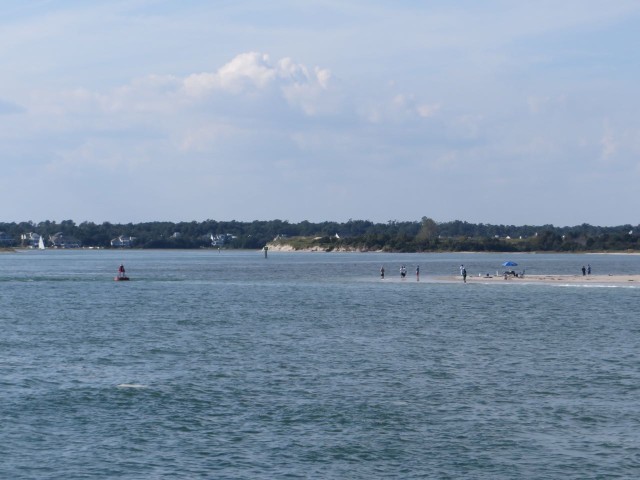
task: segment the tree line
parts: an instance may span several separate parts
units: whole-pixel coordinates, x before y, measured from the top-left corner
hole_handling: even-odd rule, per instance
[[[277,237],[282,242],[290,242],[297,237],[307,237],[315,244],[327,250],[342,248],[396,252],[450,251],[558,251],[563,252],[640,250],[640,226],[625,225],[609,227],[583,225],[558,227],[551,225],[525,226],[478,224],[461,221],[437,222],[426,216],[419,221],[389,221],[385,223],[376,223],[365,220],[350,220],[346,222],[308,222],[291,223],[285,220],[274,220],[245,222],[235,221],[150,222],[121,224],[84,222],[77,224],[73,220],[33,222],[0,223],[0,232],[16,246],[24,245],[24,235],[33,232],[46,238],[59,233],[78,240],[85,247],[110,248],[112,239],[120,237],[134,237],[133,248],[212,248],[212,237],[225,234],[227,241],[219,248],[248,249],[260,249]]]

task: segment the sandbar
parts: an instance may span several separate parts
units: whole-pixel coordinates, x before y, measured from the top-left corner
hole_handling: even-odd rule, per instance
[[[527,274],[523,277],[508,276],[506,280],[503,275],[493,276],[467,276],[467,283],[489,283],[493,282],[512,283],[529,283],[586,284],[636,284],[640,285],[640,275],[615,274],[603,275],[556,275],[552,274],[538,275],[533,275]],[[443,281],[451,281],[462,282],[462,276],[452,276],[440,277],[439,279]]]

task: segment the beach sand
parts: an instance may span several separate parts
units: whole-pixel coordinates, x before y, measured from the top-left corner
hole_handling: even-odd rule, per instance
[[[530,275],[528,274],[523,277],[509,277],[505,280],[504,276],[467,276],[467,283],[490,283],[494,282],[513,283],[547,283],[570,284],[598,284],[602,285],[611,284],[636,284],[640,285],[640,275],[537,275]],[[449,281],[462,282],[462,277],[458,275],[454,276],[438,277],[443,281]]]

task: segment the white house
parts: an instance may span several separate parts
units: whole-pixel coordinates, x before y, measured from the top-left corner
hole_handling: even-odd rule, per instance
[[[135,241],[135,237],[131,237],[131,236],[126,237],[122,235],[118,237],[111,240],[110,243],[111,247],[118,248],[130,248],[133,244]]]

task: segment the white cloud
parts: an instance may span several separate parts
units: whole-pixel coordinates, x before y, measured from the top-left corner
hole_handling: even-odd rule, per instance
[[[383,123],[388,122],[399,123],[424,118],[434,117],[441,109],[441,103],[424,103],[418,100],[415,94],[411,93],[396,93],[387,98],[382,98],[362,110],[361,113],[370,123]]]
[[[189,95],[197,97],[205,96],[214,91],[220,90],[238,94],[249,89],[263,89],[276,78],[277,72],[270,64],[268,55],[255,52],[249,52],[240,54],[213,73],[192,74],[183,80],[185,92]]]
[[[183,80],[183,89],[187,96],[201,99],[215,94],[226,93],[235,95],[250,94],[273,91],[282,96],[291,107],[298,109],[308,115],[312,115],[328,111],[324,97],[330,88],[331,74],[329,70],[318,67],[310,69],[304,64],[294,62],[291,58],[285,57],[274,63],[270,59],[268,55],[256,52],[246,52],[238,55],[215,72],[200,73],[190,75]]]
[[[110,131],[151,131],[158,136],[169,139],[178,151],[203,152],[233,138],[244,134],[243,130],[268,119],[270,129],[285,125],[300,116],[314,116],[332,114],[340,110],[339,90],[332,87],[330,70],[318,67],[310,68],[287,57],[271,63],[268,55],[252,52],[239,54],[215,71],[182,76],[151,74],[105,92],[95,91],[85,88],[77,88],[61,92],[39,91],[32,94],[29,110],[44,122],[36,127],[50,131],[86,131],[99,136],[111,136]],[[77,158],[84,150],[73,156]]]
[[[417,114],[421,117],[426,118],[434,116],[440,109],[440,104],[434,104],[430,105],[426,104],[421,104],[416,107]]]

